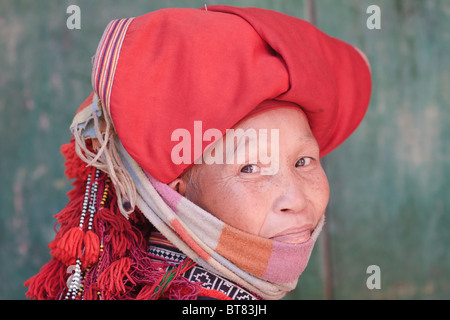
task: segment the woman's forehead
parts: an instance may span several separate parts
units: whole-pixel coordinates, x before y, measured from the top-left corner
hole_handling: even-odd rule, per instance
[[[293,129],[299,132],[308,132],[312,135],[308,120],[303,111],[298,107],[279,107],[281,108],[271,109],[258,113],[242,121],[232,128],[235,129],[253,129],[257,131],[260,129],[275,129],[282,130]]]
[[[247,162],[250,158],[254,160],[260,157],[261,153],[268,156],[279,152],[281,148],[284,152],[288,151],[297,152],[299,147],[313,147],[318,148],[317,141],[313,135],[307,119],[303,112],[298,108],[279,108],[259,113],[247,119],[238,125],[227,131],[222,141],[217,143],[216,149],[224,150],[226,159],[245,158]]]

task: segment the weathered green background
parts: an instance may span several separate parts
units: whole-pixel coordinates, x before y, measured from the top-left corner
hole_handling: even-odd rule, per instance
[[[450,83],[450,0],[316,0],[318,26],[327,33],[352,43],[365,51],[371,62],[373,74],[373,97],[366,118],[354,135],[337,150],[323,160],[331,185],[331,198],[328,213],[328,250],[324,250],[325,236],[321,238],[297,289],[287,298],[306,299],[406,299],[450,298]],[[78,106],[90,92],[90,59],[108,22],[115,18],[140,15],[162,7],[201,7],[205,1],[138,1],[76,0],[66,1],[0,0],[0,295],[0,299],[24,299],[23,282],[36,273],[49,258],[47,244],[53,237],[53,217],[66,203],[70,182],[65,179],[59,147],[70,139],[68,128]],[[305,17],[304,0],[241,1],[207,1],[209,5],[221,3],[242,6],[256,6],[280,11],[301,18]],[[68,30],[66,26],[67,8],[72,3],[81,8],[81,30]],[[368,30],[366,8],[373,3],[381,7],[381,30]],[[368,265],[378,265],[381,270],[381,289],[369,290],[366,286]]]

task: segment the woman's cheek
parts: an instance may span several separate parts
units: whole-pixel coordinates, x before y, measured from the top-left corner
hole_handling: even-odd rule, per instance
[[[311,187],[311,193],[309,197],[314,203],[314,206],[317,210],[317,214],[321,216],[325,213],[325,210],[328,204],[329,198],[329,185],[327,177],[322,168],[316,172],[310,179]]]
[[[240,185],[237,183],[233,185],[233,189],[228,198],[230,202],[227,208],[233,208],[233,216],[228,223],[233,226],[249,233],[258,235],[261,228],[271,207],[270,204],[270,195],[265,192],[263,187],[247,183]]]

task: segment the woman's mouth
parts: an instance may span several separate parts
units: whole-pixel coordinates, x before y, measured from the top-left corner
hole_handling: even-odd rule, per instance
[[[295,244],[299,244],[307,241],[311,238],[312,228],[307,227],[305,228],[291,228],[283,231],[274,235],[274,236],[270,237],[271,240],[273,240],[286,243]]]

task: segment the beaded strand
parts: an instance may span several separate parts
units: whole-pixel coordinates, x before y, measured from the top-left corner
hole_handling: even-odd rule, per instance
[[[111,180],[109,175],[107,175],[103,194],[102,199],[100,203],[100,207],[103,207],[105,204],[108,197],[110,184]],[[104,250],[103,237],[101,238],[100,247],[100,253],[97,270],[97,275],[100,271],[100,269],[102,264],[103,252]],[[101,292],[99,289],[97,292],[98,299],[101,300]]]
[[[75,299],[74,293],[80,285],[81,263],[79,257],[77,257],[74,274],[69,278],[70,284],[68,284],[69,289],[66,293],[65,300],[69,299],[69,298],[72,293],[72,299]],[[84,220],[84,217],[87,211],[88,207],[90,189],[91,181],[91,173],[89,173],[87,179],[86,188],[82,207],[82,211],[79,224],[79,227],[82,228]]]
[[[91,188],[91,173],[89,173],[87,180],[86,188],[82,211],[80,219],[79,226],[81,228],[83,227],[85,218],[87,211],[89,211],[90,215],[88,223],[88,230],[92,230],[93,218],[96,211],[96,197],[98,186],[98,181],[100,170],[96,168],[94,181]],[[66,294],[65,299],[70,299],[75,300],[77,296],[81,297],[84,287],[82,284],[82,278],[81,261],[80,257],[77,257],[76,262],[75,269],[74,273],[70,282],[69,289]],[[83,283],[85,279],[83,274]]]

